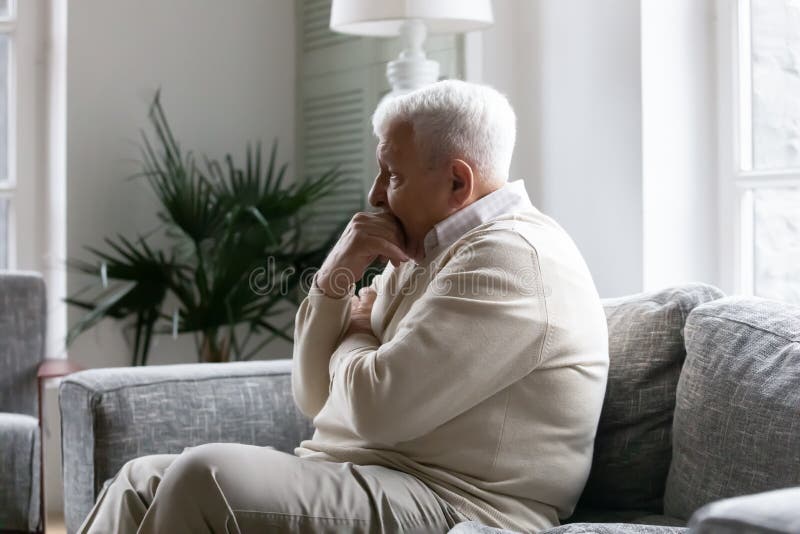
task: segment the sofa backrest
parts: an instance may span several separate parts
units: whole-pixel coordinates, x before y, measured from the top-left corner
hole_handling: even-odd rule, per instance
[[[608,324],[610,364],[607,389],[597,432],[592,470],[577,508],[627,509],[662,513],[663,495],[671,457],[671,430],[676,388],[685,356],[683,333],[684,323],[691,310],[700,304],[722,297],[723,293],[714,287],[701,284],[693,284],[655,292],[643,293],[621,298],[603,300]]]
[[[44,356],[46,313],[46,300],[44,283],[40,275],[33,273],[2,273],[0,277],[0,370],[0,412],[9,412],[37,416],[37,369]]]
[[[665,514],[684,519],[688,519],[696,509],[712,500],[800,485],[800,307],[757,298],[731,297],[698,306],[689,315],[685,329],[687,357],[678,385],[673,432],[674,451],[664,498]]]

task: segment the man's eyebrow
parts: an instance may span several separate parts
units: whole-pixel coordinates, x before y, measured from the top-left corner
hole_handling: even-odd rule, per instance
[[[391,150],[385,145],[379,145],[376,150],[376,158],[379,163],[388,163],[393,159]]]

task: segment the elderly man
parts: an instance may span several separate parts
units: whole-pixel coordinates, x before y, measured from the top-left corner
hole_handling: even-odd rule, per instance
[[[571,514],[588,476],[608,370],[606,321],[590,273],[570,237],[552,220],[533,207],[521,181],[506,183],[515,139],[515,116],[505,97],[489,88],[457,81],[445,81],[381,103],[373,118],[379,168],[368,201],[380,211],[356,214],[323,264],[296,316],[293,381],[295,403],[314,423],[316,432],[290,455],[270,448],[231,444],[211,444],[188,449],[180,455],[147,456],[127,463],[101,496],[81,531],[94,532],[352,532],[444,532],[465,519],[525,532],[547,529]],[[377,257],[389,261],[384,271],[355,297],[354,284]]]

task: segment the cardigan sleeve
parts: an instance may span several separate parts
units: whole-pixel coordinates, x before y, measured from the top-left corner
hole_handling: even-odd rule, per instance
[[[348,294],[340,298],[334,298],[326,295],[313,283],[307,296],[301,304],[295,318],[292,376],[292,392],[296,404],[303,414],[313,419],[327,401],[330,387],[329,376],[329,361],[350,321],[351,298],[355,293],[355,287],[351,287]],[[374,288],[381,278],[380,274],[372,278],[371,286]]]
[[[295,317],[292,374],[292,391],[295,402],[301,412],[309,418],[315,417],[327,400],[329,391],[328,372],[328,361],[336,346],[336,342],[349,323],[351,297],[353,292],[341,298],[328,297],[316,286],[312,285],[307,296],[301,304]]]
[[[547,306],[535,249],[520,235],[511,229],[473,237],[452,255],[402,320],[394,337],[382,344],[373,336],[361,333],[351,335],[343,340],[334,353],[329,402],[345,415],[345,422],[355,434],[371,442],[390,445],[422,436],[529,374],[541,360],[548,332]]]

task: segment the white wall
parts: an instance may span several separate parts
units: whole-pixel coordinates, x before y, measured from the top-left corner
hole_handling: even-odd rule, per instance
[[[512,166],[512,178],[524,178],[535,205],[554,218],[571,234],[588,262],[601,296],[615,296],[639,291],[642,287],[642,162],[640,48],[640,3],[627,0],[609,0],[601,3],[590,0],[494,0],[496,24],[479,36],[467,37],[468,78],[493,85],[507,94],[517,112],[519,121],[516,152]]]
[[[647,290],[694,281],[701,281],[720,284],[717,249],[716,136],[716,77],[714,49],[715,34],[713,6],[711,0],[642,0],[643,177],[644,227],[644,285]]]
[[[152,229],[156,201],[143,183],[124,180],[137,169],[139,129],[146,126],[147,109],[156,88],[162,87],[162,101],[175,133],[183,146],[216,157],[228,151],[243,157],[246,141],[262,139],[268,147],[274,136],[279,138],[279,157],[286,162],[294,155],[295,63],[294,2],[282,0],[169,0],[71,0],[68,5],[67,41],[67,256],[88,259],[84,245],[102,246],[102,237],[119,233],[129,236]],[[130,349],[114,323],[109,322],[81,337],[70,349],[69,358],[86,367],[130,365]],[[48,508],[51,512],[62,508],[58,439],[59,422],[54,390],[47,393],[46,467]],[[161,338],[150,359],[153,364],[197,361],[194,345],[186,340],[174,341]],[[69,293],[81,288],[82,278],[71,274],[68,278]],[[71,310],[69,320],[72,324],[79,315]]]
[[[124,180],[137,170],[139,128],[150,128],[145,118],[155,89],[162,87],[162,104],[182,147],[217,158],[229,151],[242,158],[247,141],[262,140],[268,148],[274,136],[279,138],[279,157],[289,161],[294,153],[294,90],[295,68],[294,4],[286,1],[239,0],[222,2],[207,0],[135,1],[82,0],[71,2],[68,21],[67,174],[68,190],[67,255],[88,258],[84,245],[101,246],[103,237],[120,233],[130,236],[153,229],[155,200],[144,182]],[[116,325],[111,323],[82,335],[70,350],[71,359],[92,367],[130,364],[130,350]],[[197,360],[193,343],[160,338],[151,358],[153,364]],[[80,276],[70,275],[67,289],[74,293],[84,282]],[[73,324],[80,313],[72,309],[69,324]]]

